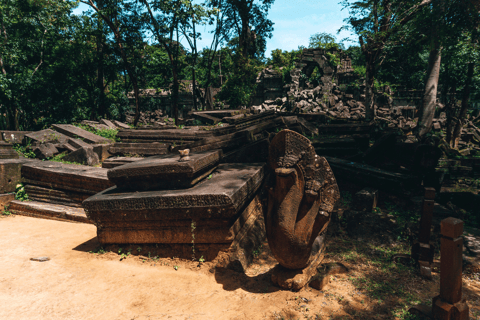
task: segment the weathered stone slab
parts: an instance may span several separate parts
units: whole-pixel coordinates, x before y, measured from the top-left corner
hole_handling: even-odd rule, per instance
[[[109,127],[109,129],[117,129],[117,126],[111,121],[106,119],[102,119],[101,118],[100,123],[105,125]]]
[[[217,244],[225,243],[227,244],[232,243],[242,229],[243,230],[246,223],[253,223],[262,211],[246,209],[235,219],[174,219],[150,221],[145,220],[141,221],[135,221],[133,226],[126,226],[123,221],[104,221],[101,226],[109,231],[98,236],[106,243],[178,243],[191,244],[192,240],[192,222],[196,226],[193,232],[196,244],[214,243]]]
[[[150,190],[155,189],[184,188],[191,187],[200,181],[200,179],[211,173],[215,166],[219,163],[222,156],[221,150],[215,150],[190,154],[190,161],[180,161],[180,155],[175,154],[154,156],[118,167],[112,169],[108,171],[108,178],[119,187],[124,187],[133,190]]]
[[[128,125],[122,122],[115,120],[113,120],[113,123],[119,128],[125,129],[129,129],[132,128]]]
[[[97,224],[97,235],[101,243],[112,243],[109,239],[111,233],[114,241],[118,241],[120,237],[115,235],[120,227],[124,230],[126,235],[123,239],[129,243],[177,243],[181,241],[186,241],[186,236],[176,236],[175,232],[164,232],[165,237],[159,240],[152,228],[159,230],[163,228],[173,229],[174,221],[196,221],[209,220],[208,225],[218,226],[218,229],[208,228],[200,233],[203,229],[199,228],[195,238],[225,243],[232,240],[231,233],[225,233],[237,220],[243,209],[253,197],[263,181],[264,173],[263,164],[221,164],[210,179],[205,179],[193,187],[188,189],[131,192],[118,187],[114,187],[97,194],[84,201],[83,205],[87,212],[88,217]],[[223,235],[219,238],[208,233],[218,232],[223,229]],[[229,228],[224,227],[227,220],[229,224]]]
[[[79,139],[69,138],[66,143],[67,144],[73,147],[75,150],[84,147],[88,147],[91,145],[88,143],[84,142],[84,141]]]
[[[69,138],[69,137],[59,132],[57,132],[51,129],[44,129],[44,130],[33,132],[26,134],[25,133],[25,137],[24,141],[29,139],[34,142],[42,143],[62,143],[60,144],[66,143]]]
[[[21,171],[23,181],[28,184],[45,187],[53,189],[66,190],[72,191],[80,193],[94,194],[115,185],[107,179],[107,169],[77,165],[46,161],[35,161],[23,164]]]
[[[194,118],[195,118],[205,123],[209,124],[214,125],[220,122],[222,120],[206,113],[200,112],[193,112],[192,114]]]
[[[19,158],[19,157],[18,153],[14,150],[11,144],[1,141],[0,142],[0,159],[14,159]]]
[[[85,211],[81,208],[75,208],[67,206],[55,204],[50,204],[41,202],[33,201],[21,201],[15,200],[10,202],[9,210],[13,213],[16,214],[40,218],[64,221],[69,221],[87,223],[92,223],[86,216]]]
[[[24,187],[25,191],[28,195],[31,200],[46,202],[54,204],[58,204],[77,207],[81,207],[82,202],[91,195],[84,193],[78,193],[71,191],[65,191],[48,188],[41,187],[32,185],[25,185]]]
[[[141,130],[129,129],[121,130],[117,133],[117,137],[121,139],[122,142],[130,142],[134,143],[139,142],[166,142],[171,143],[175,142],[176,144],[187,143],[202,140],[204,137],[213,135],[213,131],[201,130],[196,130],[192,128],[188,129],[177,129],[155,130]]]
[[[68,136],[74,138],[78,138],[85,141],[89,143],[96,144],[108,143],[111,141],[105,138],[104,138],[82,129],[72,125],[68,124],[53,124],[52,126],[55,130]]]
[[[50,158],[54,156],[55,154],[59,153],[58,149],[51,143],[41,143],[34,147],[33,151],[38,159],[42,160]]]
[[[31,133],[31,131],[1,131],[1,136],[3,141],[13,144],[13,143],[17,143],[21,144],[26,134]]]
[[[112,157],[103,161],[102,166],[102,168],[106,168],[109,169],[124,165],[133,162],[134,162],[145,159],[142,157]]]
[[[114,155],[121,155],[132,154],[149,156],[152,155],[158,155],[167,154],[169,145],[168,144],[164,144],[157,142],[151,143],[116,143],[112,146],[110,148],[109,152]]]
[[[93,121],[84,120],[80,123],[87,126],[92,129],[97,130],[101,130],[110,129],[107,125],[94,121]]]

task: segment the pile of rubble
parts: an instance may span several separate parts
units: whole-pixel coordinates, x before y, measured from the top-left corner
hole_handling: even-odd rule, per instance
[[[162,110],[158,109],[157,110],[140,112],[139,122],[138,123],[142,125],[152,125],[161,126],[170,125],[174,125],[174,119],[164,115]],[[126,114],[126,123],[133,124],[135,119],[135,112],[129,110]]]

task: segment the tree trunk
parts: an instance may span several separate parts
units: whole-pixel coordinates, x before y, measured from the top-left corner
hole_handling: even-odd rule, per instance
[[[372,54],[370,53],[365,54],[366,58],[366,67],[365,100],[365,109],[366,107],[365,121],[369,122],[374,119],[375,110],[374,109],[374,65],[371,58]]]
[[[474,69],[474,63],[472,60],[468,65],[467,77],[466,80],[465,85],[462,96],[462,102],[460,111],[455,128],[453,132],[451,141],[453,142],[453,148],[456,149],[458,148],[458,143],[460,139],[461,130],[465,120],[468,108],[469,103],[469,99]]]
[[[453,145],[452,140],[452,133],[454,125],[454,122],[456,110],[455,99],[456,86],[454,83],[449,89],[447,92],[447,98],[445,99],[448,99],[446,106],[447,123],[446,128],[446,139],[447,143],[451,146]],[[448,92],[450,93],[448,96]]]
[[[98,18],[97,25],[97,57],[97,88],[99,92],[98,95],[98,115],[95,111],[91,112],[94,114],[95,119],[97,115],[104,117],[106,113],[105,97],[104,86],[104,68],[103,45],[103,27],[102,20]],[[101,10],[103,7],[103,0],[98,0],[97,3],[99,9]]]
[[[193,54],[194,60],[193,59],[192,78],[192,92],[193,104],[194,110],[198,110],[197,104],[196,93],[196,74],[195,70],[197,62],[197,55],[198,55],[196,43],[196,37],[195,22],[193,14],[192,16],[193,37],[194,50]]]
[[[419,113],[419,121],[417,129],[418,135],[420,139],[424,138],[427,133],[432,129],[432,122],[434,115],[436,106],[437,92],[441,60],[441,54],[442,48],[437,38],[435,38],[433,42],[433,46],[430,51],[428,68],[427,71],[427,80],[426,80],[422,106]]]

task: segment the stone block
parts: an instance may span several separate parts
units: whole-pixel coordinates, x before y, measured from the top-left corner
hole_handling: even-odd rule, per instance
[[[2,138],[5,142],[13,144],[14,143],[16,143],[21,144],[24,139],[26,134],[31,133],[31,131],[1,131]]]
[[[7,143],[2,141],[0,141],[0,159],[14,159],[19,158],[19,157],[18,153],[14,150],[12,144]]]
[[[113,155],[125,155],[129,154],[136,155],[142,155],[146,156],[167,154],[168,150],[169,144],[162,143],[156,142],[151,143],[116,143],[110,147],[109,152]]]
[[[442,236],[443,236],[453,239],[457,238],[461,236],[463,232],[463,226],[464,224],[462,220],[450,217],[443,220],[442,219],[441,226],[441,232]]]
[[[433,299],[432,312],[433,318],[437,320],[466,320],[470,319],[469,314],[469,308],[466,302],[465,298],[463,298],[458,302],[454,304],[451,304],[442,299],[439,295]]]
[[[111,121],[106,119],[102,119],[101,118],[100,123],[105,125],[108,126],[109,129],[117,129],[117,126]]]
[[[34,142],[37,142],[41,144],[48,143],[59,143],[63,144],[67,142],[68,138],[68,136],[50,129],[46,129],[44,130],[38,131],[25,134],[24,142],[29,139]]]
[[[353,204],[354,210],[371,212],[374,208],[376,208],[378,201],[378,190],[373,189],[369,188],[365,188],[355,194]]]
[[[92,145],[94,153],[96,153],[98,157],[101,162],[111,156],[110,152],[109,151],[111,147],[113,144],[109,143],[111,144],[96,144]]]
[[[58,149],[51,143],[41,143],[34,147],[33,151],[38,159],[42,160],[52,158],[55,154],[59,153]]]
[[[99,144],[108,143],[111,141],[107,139],[87,131],[72,125],[68,124],[53,124],[52,126],[55,130],[68,136],[72,138],[78,138],[86,142],[93,144]]]
[[[79,193],[71,191],[66,191],[42,187],[28,184],[23,187],[27,195],[28,194],[29,199],[39,201],[70,206],[75,207],[81,207],[82,202],[91,195],[84,193]]]
[[[93,147],[89,146],[90,147],[83,147],[71,152],[64,157],[63,156],[63,160],[71,162],[73,162],[90,166],[96,166],[99,162],[100,161],[97,154],[93,151]]]
[[[142,157],[112,157],[107,159],[102,162],[102,168],[106,168],[109,169],[124,165],[133,162],[139,161],[145,159]]]
[[[154,156],[118,167],[112,169],[108,171],[108,178],[119,187],[123,187],[132,190],[142,190],[178,188],[182,188],[192,187],[202,179],[209,175],[220,161],[222,154],[221,150],[215,150],[190,154],[190,161],[180,161],[180,155],[175,154]]]
[[[119,121],[115,120],[113,120],[113,122],[116,126],[116,127],[124,129],[130,129],[132,128],[128,125]]]
[[[15,200],[10,202],[9,209],[12,213],[27,216],[55,220],[66,221],[70,221],[86,223],[91,223],[91,221],[87,218],[85,214],[84,209],[61,205],[34,201],[21,201]]]
[[[21,170],[22,180],[27,184],[45,187],[50,189],[65,190],[88,194],[92,195],[115,185],[107,179],[107,169],[91,167],[81,165],[67,164],[55,162],[37,160],[24,163]]]
[[[69,138],[67,141],[67,144],[73,147],[75,150],[84,147],[89,147],[90,145],[91,144],[87,143],[80,139]]]
[[[4,193],[15,192],[16,185],[21,182],[21,173],[22,163],[13,159],[5,159],[0,161],[0,193]]]
[[[7,204],[8,205],[11,201],[15,200],[15,193],[7,193],[3,194],[0,194],[0,211],[4,211],[3,210]]]
[[[235,224],[241,214],[243,209],[252,199],[263,180],[264,175],[263,164],[221,164],[210,179],[206,179],[189,189],[167,190],[132,192],[119,187],[114,187],[99,193],[85,200],[83,204],[88,216],[97,226],[97,237],[102,244],[129,243],[191,243],[191,232],[190,225],[193,220],[197,222],[195,243],[231,243],[238,229]],[[239,221],[246,221],[249,217],[244,217]]]

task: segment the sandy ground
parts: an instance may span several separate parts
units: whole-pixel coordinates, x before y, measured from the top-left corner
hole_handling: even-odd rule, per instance
[[[118,253],[94,254],[89,252],[98,246],[95,226],[85,224],[64,222],[11,215],[7,217],[0,217],[0,299],[0,319],[163,319],[327,319],[332,315],[339,319],[353,319],[351,310],[361,310],[376,316],[385,312],[385,319],[389,319],[388,310],[379,309],[370,304],[367,296],[357,291],[347,280],[346,275],[335,278],[326,291],[320,292],[309,288],[297,293],[282,291],[271,285],[269,270],[274,263],[259,260],[246,275],[227,270],[212,270],[207,262],[198,267],[198,262],[182,261],[175,259],[150,260],[144,262],[142,258],[131,256],[120,261]],[[30,261],[31,257],[49,256],[51,260],[46,262]],[[436,284],[430,288],[435,290]]]

